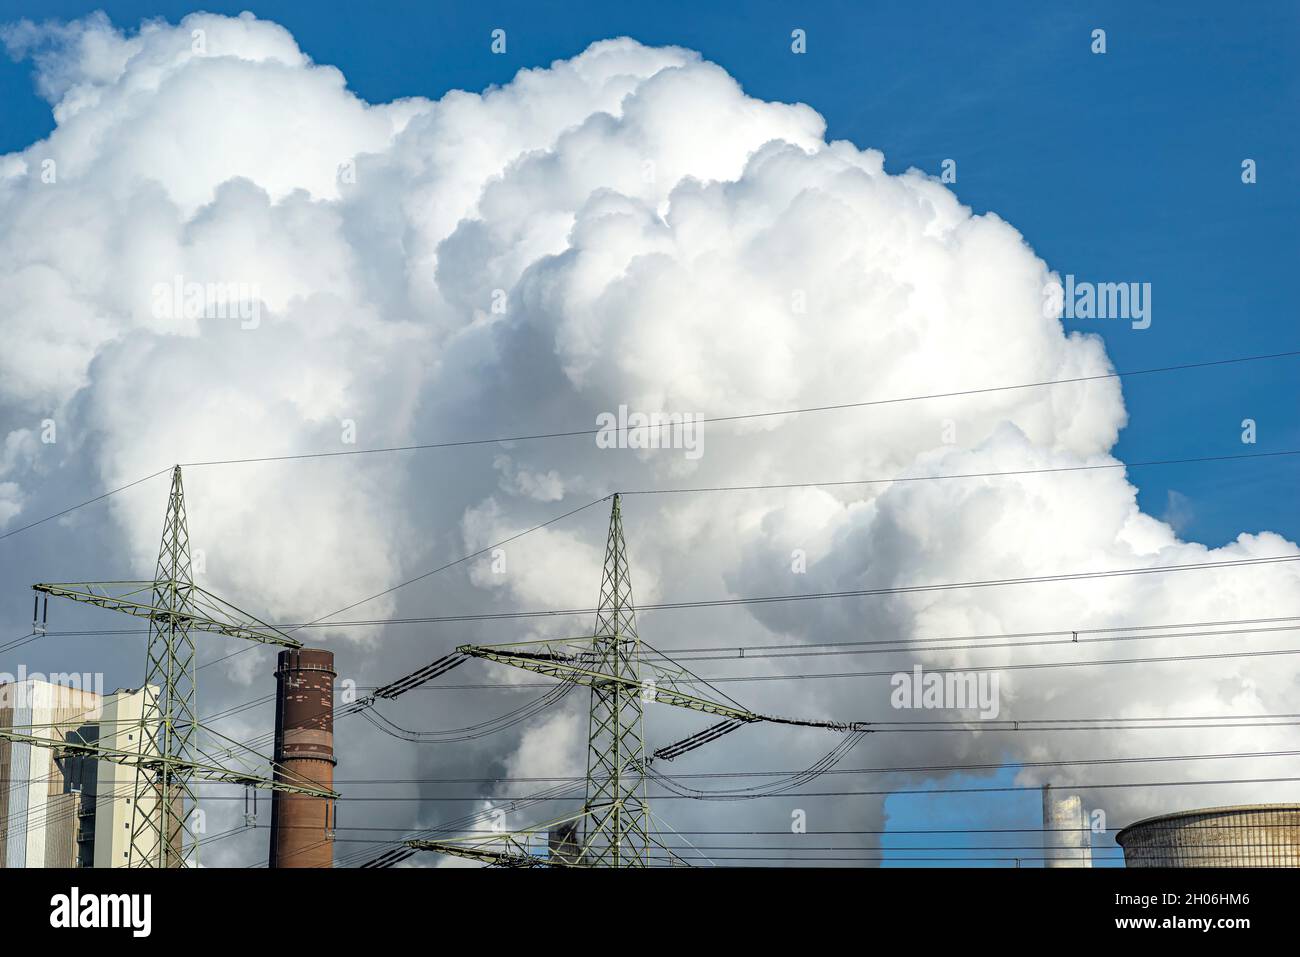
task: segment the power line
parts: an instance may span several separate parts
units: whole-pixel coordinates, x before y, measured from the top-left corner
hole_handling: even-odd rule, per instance
[[[1281,556],[1272,558],[1250,559],[1048,576],[875,589],[828,593],[729,599],[698,602],[660,603],[640,606],[639,610],[660,610],[806,600],[825,598],[854,597],[1038,582],[1159,573],[1194,569],[1293,561],[1300,556]],[[606,500],[605,495],[511,536],[345,606],[312,621],[286,627],[288,632],[304,628],[354,626],[359,623],[327,623],[331,618],[470,560],[587,509]],[[404,621],[432,622],[494,620],[595,613],[595,609],[558,609],[541,611],[429,617]],[[200,669],[228,660],[251,649],[251,645],[230,654],[198,665]],[[6,651],[36,639],[41,635],[28,635],[0,649]],[[365,624],[382,624],[384,619]],[[151,475],[130,485],[146,481]],[[90,501],[106,497],[111,492]]]
[[[945,392],[741,414],[706,417],[695,420],[700,423],[718,423],[879,406],[926,400],[966,397],[1003,391],[1011,391],[1205,368],[1300,356],[1300,350],[1164,366],[1125,372],[1120,371],[1002,386],[986,387]],[[519,435],[437,442],[366,449],[356,449],[238,458],[182,463],[183,467],[200,467],[402,452],[598,435],[603,432],[621,433],[673,427],[671,422],[617,429],[586,428]]]
[[[993,633],[869,640],[738,646],[734,645],[696,647],[678,647],[666,649],[678,655],[743,650],[747,656],[754,652],[788,650],[792,648],[805,649],[849,647],[865,645],[962,641],[974,641],[1071,636],[1106,635],[1121,632],[1151,631],[1175,629],[1204,629],[1243,625],[1270,625],[1281,622],[1300,622],[1300,616],[1274,616],[1276,617],[1113,626],[1004,633]],[[1228,631],[1198,631],[1193,634],[1237,634],[1248,629]],[[1152,637],[1182,637],[1193,632],[1180,634],[1160,634]]]
[[[622,493],[630,495],[648,495],[825,487],[979,478],[1132,468],[1300,455],[1300,449],[1279,451],[1153,460],[1125,463],[1121,462],[1092,465],[919,476],[902,476],[891,478],[819,481],[814,482],[635,490]],[[353,623],[324,624],[327,619],[480,555],[484,552],[584,510],[609,498],[605,496],[525,531],[516,536],[459,559],[352,604],[320,619],[287,627],[294,629],[310,627],[336,627]],[[140,484],[170,470],[164,469],[150,475],[31,523],[0,535],[0,540]],[[0,647],[0,653],[40,637],[33,634],[8,646]],[[412,621],[449,620],[445,619],[412,619]],[[354,451],[329,454],[356,454]],[[377,623],[365,622],[356,625]],[[132,632],[118,631],[123,634]]]
[[[947,764],[891,767],[831,768],[820,773],[835,775],[845,775],[907,773],[960,772],[1002,769],[1010,764],[1018,769],[1178,762],[1182,761],[1241,760],[1300,756],[1300,749],[1261,752],[1234,752],[1133,757],[1117,757],[963,764]],[[472,778],[370,778],[334,779],[336,784],[384,785],[510,784],[525,783],[576,783],[586,780],[581,776],[503,776]],[[802,773],[802,770],[768,770],[764,771],[720,771],[667,774],[673,780],[704,780],[786,776]]]
[[[28,634],[16,639],[14,639],[0,647],[0,654],[25,645],[38,638],[42,637],[42,633],[30,632]]]
[[[935,639],[893,639],[861,642],[821,643],[806,648],[831,647],[841,644],[854,647],[837,650],[805,650],[805,646],[787,645],[778,650],[757,650],[744,646],[733,648],[733,654],[693,655],[690,649],[672,649],[681,661],[745,661],[770,658],[812,657],[877,654],[924,653],[960,650],[987,650],[1135,641],[1146,641],[1178,638],[1223,637],[1300,631],[1300,625],[1243,629],[1202,630],[1136,635],[1115,635],[1078,639],[1072,638],[1032,641],[956,644],[916,647],[931,642]],[[860,647],[864,645],[874,646],[887,645],[891,647]]]
[[[785,483],[628,490],[621,494],[642,496],[696,493],[791,489],[817,487],[834,487],[1002,477],[1136,468],[1185,464],[1191,464],[1300,455],[1300,450],[1282,450],[1270,452],[1263,452],[1126,462],[1011,470],[903,476],[881,478]]]
[[[926,674],[969,673],[1138,664],[1280,656],[1300,654],[1300,648],[1288,648],[1251,651],[1111,659],[1090,659],[1079,661],[1065,661],[953,667],[926,667]],[[679,679],[678,684],[691,684],[700,681],[723,683],[879,677],[889,677],[907,673],[894,668],[870,671],[729,676],[711,676],[706,679]],[[512,684],[500,682],[434,686],[441,690],[479,690],[497,687],[522,688],[547,687],[546,683],[533,682]]]
[[[807,645],[732,646],[737,655],[692,655],[684,660],[750,660],[768,657],[773,658],[875,653],[904,653],[915,650],[912,645],[924,642],[970,640],[981,638],[1005,637],[1000,635],[979,635],[981,636],[941,637],[855,642],[826,642]],[[1084,639],[1080,641],[1064,640],[1045,642],[1012,642],[996,644],[953,645],[918,649],[922,651],[980,650],[1048,645],[1081,644],[1108,641],[1149,640],[1194,637],[1220,637],[1297,630],[1293,626],[1281,628],[1237,629],[1213,631],[1189,631],[1144,635],[1123,635]],[[274,700],[274,694],[267,694],[204,717],[205,721],[221,720]],[[379,719],[391,728],[393,736],[414,740],[434,736],[450,741],[463,739],[449,737],[453,732],[433,732],[411,731],[401,728],[379,714]],[[491,684],[446,686],[426,685],[417,690],[463,690],[467,688],[532,688],[547,687],[545,683],[534,682],[525,684]],[[1025,632],[1017,635],[1066,634],[1078,635],[1101,634],[1122,629],[1114,628],[1098,628],[1075,631]],[[874,648],[864,650],[814,651],[802,649],[831,647],[842,645],[856,646],[884,644],[902,647]],[[1222,625],[1240,623],[1262,623],[1297,620],[1292,616],[1283,617],[1211,622],[1206,624]],[[1180,624],[1129,626],[1132,630],[1185,627]],[[685,656],[698,649],[672,649],[678,656]],[[987,670],[1002,670],[1012,665],[989,667]],[[370,686],[360,686],[359,691],[375,690]],[[714,651],[722,648],[705,648],[698,651]],[[1166,657],[1146,660],[1179,660]],[[1110,659],[1101,659],[1098,664],[1110,663]],[[981,670],[976,668],[963,668],[958,671]],[[502,730],[515,722],[511,722],[495,730]],[[950,669],[931,669],[941,673]],[[130,630],[134,634],[145,633],[137,630]],[[499,717],[502,721],[512,713]],[[267,735],[261,735],[261,739],[269,739]],[[1090,662],[1070,663],[1084,665]],[[768,653],[769,648],[778,650]],[[471,737],[481,737],[481,733]]]
[[[1093,659],[1078,661],[1018,663],[1012,664],[932,668],[925,669],[927,674],[983,672],[1048,669],[1062,667],[1104,666],[1184,661],[1216,660],[1290,655],[1300,654],[1300,648],[1289,648],[1236,652],[1212,653],[1193,655],[1160,656],[1117,659]],[[806,674],[730,676],[713,677],[708,680],[715,682],[744,682],[774,680],[794,680],[892,676],[900,672],[897,668],[872,671]]]
[[[800,840],[811,837],[834,836],[911,835],[921,834],[952,835],[1079,833],[1080,827],[1056,828],[1043,826],[1017,828],[914,828],[864,829],[792,832],[788,827],[784,830],[650,830],[652,834],[691,836],[779,836]],[[1254,822],[1238,823],[1209,821],[1179,824],[1179,830],[1202,829],[1248,829],[1293,828],[1293,822]],[[354,825],[338,827],[342,831],[373,831],[411,833],[419,828],[406,827]],[[1131,824],[1101,828],[1092,833],[1111,833],[1121,831]],[[465,828],[462,832],[468,835],[498,833],[489,829],[475,830]],[[298,825],[299,827],[315,829],[316,825]],[[375,844],[380,839],[371,839]],[[267,825],[256,825],[261,829]]]
[[[327,620],[375,599],[385,596],[399,589],[418,582],[510,543],[520,538],[554,524],[607,500],[609,496],[604,496],[540,523],[502,540],[448,562],[436,568],[377,593],[345,606],[334,612],[312,621],[310,625],[317,625]]]
[[[95,503],[145,482],[160,475],[172,471],[170,466],[109,491],[71,506],[27,524],[0,534],[1,540],[38,526],[88,505]]]
[[[476,813],[469,814],[445,823],[439,827],[421,829],[416,827],[408,828],[405,833],[420,836],[435,836],[486,821],[494,812],[495,808],[488,808]],[[564,785],[558,785],[544,790],[529,798],[510,802],[502,808],[510,813],[520,811],[536,805],[557,799],[568,790]],[[339,862],[340,866],[359,863],[368,859],[372,852],[366,848],[353,854]],[[381,846],[392,842],[383,842]]]
[[[750,800],[768,797],[836,797],[991,793],[1041,793],[1040,786],[1005,786],[816,791],[784,791],[768,795],[762,794],[741,796],[736,800]],[[1135,788],[1189,787],[1252,784],[1292,783],[1300,781],[1300,775],[1252,778],[1195,779],[1171,781],[1062,783],[1058,787],[1063,790],[1082,791]],[[466,795],[372,796],[344,796],[338,800],[352,803],[417,803],[425,801],[451,802],[508,801],[534,800],[528,795],[470,794]],[[677,799],[700,800],[695,794],[665,793],[648,795],[653,800]],[[544,800],[564,800],[581,797],[581,793],[570,788],[568,792]],[[227,798],[211,797],[204,800],[239,800],[239,795]]]
[[[547,527],[604,501],[605,498],[596,499],[562,514],[554,517],[507,538],[460,557],[422,574],[350,604],[295,628],[286,629],[287,635],[300,628],[318,626],[337,615],[389,594],[399,589],[418,582],[503,546],[524,536]],[[256,646],[248,645],[240,650],[197,666],[199,670],[226,661]]]
[[[1274,564],[1300,561],[1300,555],[1293,555],[1130,568],[957,582],[848,590],[832,592],[806,593],[697,601],[671,602],[638,604],[637,611],[682,609],[785,602],[914,593],[1035,583],[1044,583],[1166,573],[1182,571]],[[595,609],[534,613],[521,613],[526,615],[571,613],[592,614]]]
[[[987,587],[1133,576],[1209,569],[1267,565],[1300,561],[1300,555],[1230,560],[1035,576],[838,591],[677,602],[638,604],[637,611],[694,609],[701,608],[917,593]],[[325,623],[327,619],[466,561],[538,529],[603,501],[598,499],[495,544],[491,545],[371,596],[359,600],[333,613],[286,630],[291,631],[315,626],[334,627]],[[430,623],[521,619],[596,614],[595,608],[560,609],[434,616],[400,619],[403,623]],[[249,647],[200,665],[200,669],[225,661],[254,647]],[[377,619],[365,624],[381,625],[399,619]]]
[[[705,417],[696,421],[714,423],[867,407],[943,398],[954,398],[974,395],[1154,374],[1300,356],[1300,350],[1159,367],[1010,385],[828,405],[724,416]],[[401,452],[595,435],[605,430],[596,428],[523,435],[474,439],[366,449],[339,450],[182,463],[186,467],[197,467]],[[134,487],[171,470],[170,466],[19,527],[0,534],[2,540]],[[1207,457],[1185,460],[1164,460],[1148,463],[1132,463],[1129,467],[1199,461],[1214,461],[1234,458],[1297,454],[1294,451],[1239,456]],[[720,491],[720,489],[641,490],[627,494],[654,494],[678,491]],[[846,482],[809,483],[814,485],[869,484],[885,480],[872,479]],[[619,433],[643,429],[671,427],[671,423],[615,430]],[[900,478],[896,481],[914,481],[933,477]],[[1107,465],[1079,467],[1078,469],[1120,467]],[[755,488],[796,486],[751,486]]]
[[[1033,576],[851,590],[674,602],[638,603],[637,612],[689,609],[889,595],[1039,583],[1046,583],[1224,568],[1277,564],[1300,561],[1300,555],[1289,555],[1158,566],[1139,567]],[[595,608],[557,609],[433,616],[400,620],[405,622],[431,623],[595,615]],[[449,566],[443,567],[393,587],[371,598],[387,594]],[[348,607],[356,607],[372,599],[363,599]],[[312,627],[325,619],[318,619],[302,627]],[[388,620],[378,619],[368,624],[385,624]],[[582,507],[590,507],[602,499]]]
[[[1042,719],[991,719],[972,722],[945,719],[872,722],[876,731],[924,730],[939,731],[979,730],[1058,731],[1121,729],[1126,730],[1159,730],[1258,727],[1286,727],[1294,725],[1300,713],[1276,713],[1272,714],[1129,717],[1097,717]],[[544,687],[551,689],[548,693],[508,712],[467,727],[429,731],[409,731],[380,716],[384,726],[376,724],[378,729],[395,737],[414,742],[448,743],[453,741],[470,740],[511,727],[556,703],[571,686],[563,682],[522,685],[492,685],[499,688]],[[275,695],[262,696],[205,717],[206,723],[273,701]],[[265,732],[243,742],[244,747],[255,748],[271,742],[274,732]],[[347,706],[335,716],[339,719],[365,711],[369,704],[360,701]]]
[[[767,645],[728,645],[691,648],[680,646],[663,649],[676,655],[744,650],[746,654],[770,650],[806,649],[960,641],[976,641],[1038,637],[1103,635],[1120,632],[1178,629],[1205,629],[1241,625],[1269,625],[1282,622],[1300,622],[1300,615],[1270,617],[1123,625],[1092,628],[1061,628],[1049,630],[848,641],[771,644]],[[440,616],[337,620],[323,627],[363,627],[437,623],[446,620]],[[148,629],[132,628],[128,629],[97,629],[48,631],[35,637],[135,636],[150,634]],[[1196,631],[1196,635],[1251,633],[1252,628],[1230,631]],[[280,624],[278,628],[296,630],[313,626],[310,622]],[[1160,634],[1152,637],[1183,637],[1183,634]]]

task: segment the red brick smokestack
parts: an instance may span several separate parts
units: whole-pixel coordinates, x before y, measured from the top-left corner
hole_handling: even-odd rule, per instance
[[[284,649],[278,656],[275,738],[275,779],[301,782],[305,779],[333,789],[335,759],[333,751],[333,681],[335,677],[333,653],[324,649]],[[323,798],[275,792],[272,797],[270,868],[331,868],[333,864],[334,802]]]

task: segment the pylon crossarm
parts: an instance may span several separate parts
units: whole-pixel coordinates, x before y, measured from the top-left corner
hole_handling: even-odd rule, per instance
[[[600,643],[618,640],[614,634],[598,633],[594,637],[590,635],[555,639],[544,639],[479,646],[495,652],[516,654],[520,656],[540,660],[550,660],[577,665],[598,665],[604,656],[598,650]],[[648,643],[641,641],[642,649],[641,667],[653,671],[653,680],[658,685],[670,687],[680,691],[681,684],[699,680],[695,675],[666,654],[650,647]],[[646,660],[644,654],[648,650],[655,656],[655,660]]]
[[[51,738],[22,733],[9,728],[0,728],[0,739],[54,750],[62,755],[77,755],[140,768],[147,771],[185,771],[206,780],[236,784],[315,797],[337,799],[337,793],[314,784],[275,780],[251,773],[224,768],[218,765],[104,747],[96,744]]]
[[[746,722],[764,720],[763,716],[741,708],[682,692],[672,687],[659,684],[656,679],[643,680],[611,674],[573,661],[558,660],[549,653],[517,652],[508,650],[501,646],[482,646],[464,645],[456,649],[463,654],[512,666],[591,687],[620,686],[626,691],[641,695],[643,699],[699,712],[734,718]]]
[[[154,598],[158,583],[154,581],[103,581],[72,583],[40,583],[33,586],[35,591],[51,596],[64,598],[147,619],[159,624],[182,626],[205,632],[290,648],[301,648],[302,643],[196,585],[183,585],[176,589],[184,600],[184,607],[192,607],[194,611],[171,609],[158,607]]]
[[[517,831],[434,840],[416,839],[404,841],[404,846],[416,850],[425,850],[504,866],[527,867],[587,867],[579,853],[570,859],[554,853],[549,840],[550,830],[563,824],[571,824],[591,816],[591,811],[584,811]],[[547,857],[536,853],[535,848],[547,847]]]
[[[590,633],[582,636],[531,640],[527,641],[499,643],[481,647],[502,651],[516,651],[534,656],[551,656],[563,660],[584,658],[591,655],[593,638]]]
[[[95,717],[86,717],[74,719],[67,719],[63,721],[46,723],[37,723],[6,726],[4,730],[16,731],[20,732],[41,730],[55,732],[75,732],[87,725],[105,726],[116,725],[125,725],[134,727],[139,725],[139,719],[117,719],[110,721]]]
[[[463,846],[447,841],[412,840],[404,842],[405,846],[415,850],[426,850],[496,866],[525,868],[557,866],[547,859],[530,854],[485,848]]]

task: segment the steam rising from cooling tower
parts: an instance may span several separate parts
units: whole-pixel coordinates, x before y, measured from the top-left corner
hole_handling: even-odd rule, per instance
[[[1044,866],[1051,868],[1092,867],[1090,830],[1080,797],[1076,795],[1056,795],[1049,783],[1042,788],[1043,814],[1043,848]]]

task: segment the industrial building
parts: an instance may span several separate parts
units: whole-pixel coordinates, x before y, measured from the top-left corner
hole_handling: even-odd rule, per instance
[[[60,748],[0,739],[0,868],[112,868],[137,866],[156,857],[157,845],[141,847],[139,815],[160,816],[159,794],[137,794],[138,771],[133,765],[70,755]],[[159,688],[119,689],[108,696],[35,678],[0,684],[0,725],[53,741],[75,741],[127,753],[157,754],[154,738],[145,717],[156,708]],[[333,653],[316,649],[293,649],[282,652],[278,660],[275,738],[275,779],[332,787],[335,762],[333,746]],[[335,802],[308,794],[275,792],[272,803],[270,862],[271,867],[332,867]],[[172,796],[177,823],[185,816],[184,799],[179,791]],[[179,823],[170,838],[179,861],[183,836]],[[138,858],[132,861],[133,831]]]
[[[1171,813],[1142,820],[1121,830],[1115,838],[1124,850],[1125,867],[1300,867],[1300,804],[1264,804],[1220,807]]]
[[[130,766],[62,754],[56,749],[0,739],[0,867],[15,868],[128,867],[136,770]],[[120,689],[109,695],[34,679],[0,685],[0,726],[28,728],[35,737],[69,739],[124,750],[137,750],[144,725],[145,690]]]
[[[93,858],[90,866],[105,868],[129,866],[133,816],[137,812],[133,805],[137,772],[132,766],[106,761],[96,762],[94,812],[88,821],[93,830]],[[147,754],[157,754],[151,735],[143,734],[146,690],[121,689],[105,699],[98,740],[103,747],[132,752],[142,749]],[[156,798],[147,798],[141,813],[156,815],[158,811]]]
[[[11,868],[75,868],[85,858],[78,840],[83,808],[81,783],[87,773],[93,776],[93,764],[77,760],[61,761],[54,750],[25,743],[0,740],[0,866]],[[0,726],[29,726],[36,737],[51,738],[65,734],[51,725],[62,724],[72,729],[68,733],[93,738],[93,720],[98,717],[103,698],[97,693],[33,678],[0,685]]]

